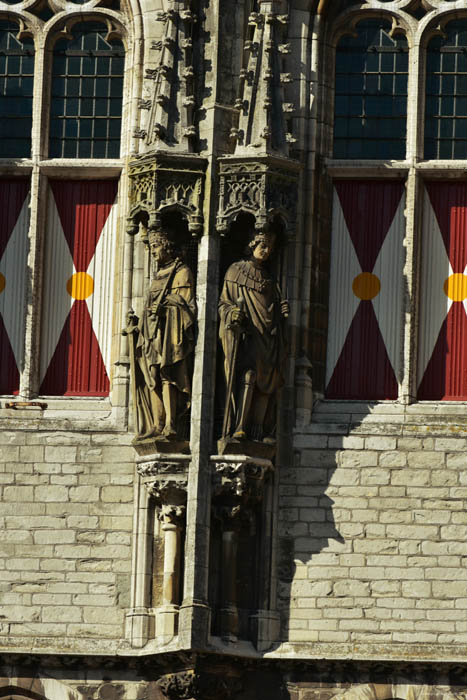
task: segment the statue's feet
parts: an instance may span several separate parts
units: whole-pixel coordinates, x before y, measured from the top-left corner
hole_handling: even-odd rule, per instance
[[[241,429],[239,429],[235,431],[232,437],[235,439],[244,440],[245,440],[247,436],[245,431]]]
[[[271,445],[275,445],[276,443],[276,438],[273,436],[267,436],[263,439],[263,443]]]
[[[177,433],[175,428],[173,425],[167,424],[164,428],[162,432],[162,434],[165,438],[170,439],[174,439],[177,437]]]
[[[145,433],[139,436],[140,439],[147,439],[159,436],[161,434],[159,429],[155,428],[152,428],[152,429]]]

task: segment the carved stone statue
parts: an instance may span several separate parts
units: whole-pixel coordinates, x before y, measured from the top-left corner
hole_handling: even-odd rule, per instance
[[[274,445],[276,422],[276,394],[283,382],[284,366],[286,355],[286,319],[289,313],[289,303],[283,299],[277,282],[267,267],[267,262],[273,252],[276,241],[275,235],[271,233],[258,233],[253,236],[249,245],[247,258],[234,263],[227,269],[219,304],[220,326],[219,332],[224,354],[224,365],[227,388],[227,393],[223,432],[223,439],[262,441]]]
[[[177,433],[177,420],[189,409],[191,397],[192,360],[195,343],[195,327],[196,311],[194,282],[191,270],[179,257],[171,236],[163,232],[153,233],[149,234],[150,254],[157,263],[157,272],[150,286],[140,320],[130,310],[125,331],[130,337],[131,377],[138,438],[160,437],[171,440],[181,437]]]

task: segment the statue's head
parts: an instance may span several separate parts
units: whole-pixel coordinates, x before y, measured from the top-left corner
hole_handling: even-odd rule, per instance
[[[255,232],[252,237],[248,245],[249,252],[252,258],[259,262],[265,262],[269,259],[273,252],[276,244],[276,236],[273,232],[265,231],[263,232]]]
[[[176,245],[170,236],[170,232],[161,230],[157,231],[149,231],[148,240],[151,254],[159,264],[166,264],[172,260],[177,256],[178,250]]]

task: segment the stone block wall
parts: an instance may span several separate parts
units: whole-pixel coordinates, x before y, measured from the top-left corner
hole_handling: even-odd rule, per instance
[[[0,434],[0,612],[2,637],[12,647],[30,648],[45,643],[45,638],[60,638],[60,649],[66,650],[69,638],[79,645],[81,639],[120,640],[123,636],[124,609],[129,607],[133,505],[134,456],[127,436],[110,433],[27,430],[2,430]]]
[[[332,644],[335,651],[340,644],[373,643],[388,645],[455,645],[458,649],[467,643],[467,565],[466,548],[467,526],[467,465],[466,450],[467,421],[456,406],[425,405],[406,407],[389,404],[370,406],[343,402],[321,404],[315,411],[311,425],[295,431],[295,465],[280,471],[280,594],[284,641]]]

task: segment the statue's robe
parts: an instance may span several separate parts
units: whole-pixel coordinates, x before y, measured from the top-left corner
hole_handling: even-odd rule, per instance
[[[168,382],[177,388],[179,395],[177,410],[178,417],[190,407],[193,351],[195,346],[195,326],[196,312],[195,293],[193,276],[189,267],[177,260],[159,270],[149,289],[141,317],[135,330],[134,363],[133,376],[137,417],[137,433],[141,436],[153,432],[160,433],[164,426],[164,412],[162,406],[162,381]],[[155,315],[152,311],[154,304],[162,304],[164,310],[161,315]]]
[[[255,389],[274,400],[277,391],[283,383],[285,362],[287,351],[285,320],[281,312],[281,299],[279,287],[270,272],[260,264],[250,259],[233,263],[227,270],[219,303],[220,328],[219,333],[224,353],[224,367],[227,384],[231,372],[235,372],[232,395],[233,408],[228,433],[232,431],[236,423],[236,398],[240,389],[240,383],[246,371],[252,370],[256,373]],[[233,351],[237,333],[231,322],[232,309],[241,306],[246,318],[242,324],[235,366],[232,367]]]

